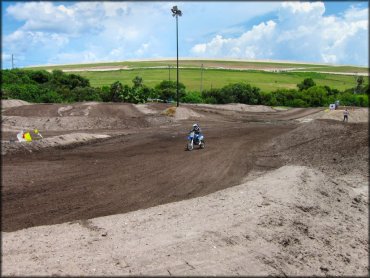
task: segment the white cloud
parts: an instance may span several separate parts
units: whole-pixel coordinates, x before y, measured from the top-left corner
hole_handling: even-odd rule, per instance
[[[288,14],[307,14],[311,16],[313,15],[320,16],[324,14],[325,10],[325,8],[324,3],[320,2],[312,2],[314,3],[308,2],[283,2],[281,6],[283,10],[286,10]]]
[[[10,68],[12,65],[12,58],[11,54],[10,54],[3,52],[2,51],[1,58],[1,65],[2,69],[6,68]]]
[[[208,57],[230,57],[260,59],[285,59],[314,62],[337,63],[367,65],[368,61],[368,8],[362,9],[353,7],[344,13],[344,17],[325,16],[325,7],[323,2],[286,2],[281,4],[278,20],[270,21],[256,25],[248,31],[236,38],[228,38],[217,35],[208,42],[195,44],[190,51],[197,56]]]
[[[193,47],[191,51],[196,55],[205,56],[217,56],[236,57],[253,58],[257,57],[262,54],[271,54],[270,46],[264,46],[261,42],[273,39],[274,31],[276,24],[274,21],[271,20],[266,23],[262,23],[253,27],[251,30],[243,34],[237,38],[224,38],[220,35],[216,35],[209,43],[202,44],[198,44]]]
[[[125,14],[127,15],[129,12],[129,6],[127,2],[102,2],[102,5],[106,16],[111,17],[121,16]]]
[[[361,9],[354,6],[353,5],[350,9],[345,12],[344,18],[349,21],[360,20],[368,20],[368,9]]]
[[[201,55],[205,53],[207,49],[207,44],[199,44],[195,45],[192,49],[193,52],[197,54],[201,54]]]
[[[337,56],[334,54],[326,54],[324,53],[320,56],[322,56],[322,60],[326,63],[333,64],[337,63]]]
[[[147,54],[148,48],[149,50],[150,45],[149,43],[143,43],[140,48],[136,51],[135,52],[136,55],[140,57],[142,57],[146,52]]]
[[[83,33],[90,32],[95,32],[103,27],[105,21],[114,18],[122,20],[122,16],[129,14],[129,8],[128,3],[124,2],[78,2],[74,4],[66,6],[62,5],[57,5],[51,2],[31,2],[27,3],[18,3],[7,8],[7,13],[16,19],[25,22],[21,29],[29,31],[53,32],[62,32],[72,36],[77,36]]]
[[[23,52],[32,47],[58,48],[60,48],[64,46],[68,43],[69,39],[65,36],[60,34],[55,33],[51,33],[37,32],[31,31],[17,30],[9,35],[4,37],[4,42],[9,48],[16,49]]]
[[[96,62],[100,61],[98,56],[92,51],[86,50],[88,51],[84,51],[76,53],[60,53],[55,56],[56,57],[51,57],[48,62],[48,63],[52,64],[65,63],[65,64],[77,62],[84,63],[92,62]]]

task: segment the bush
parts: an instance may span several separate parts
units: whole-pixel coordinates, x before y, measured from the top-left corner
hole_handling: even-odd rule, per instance
[[[180,100],[181,102],[188,103],[202,103],[203,101],[202,96],[199,92],[193,91],[189,91],[191,92],[187,92]]]
[[[6,92],[7,98],[25,100],[23,101],[32,102],[40,102],[40,90],[39,86],[32,84],[6,84],[3,89]]]
[[[211,89],[202,91],[202,96],[203,100],[205,103],[214,104],[220,104],[224,103],[224,100],[220,89],[213,88]]]
[[[40,96],[39,101],[36,102],[45,103],[59,103],[63,102],[62,98],[59,94],[54,91],[44,91]]]
[[[241,83],[234,83],[236,84],[232,84],[225,86],[221,89],[224,103],[229,103],[233,102],[235,103],[254,104],[258,104],[261,102],[260,89],[255,87],[253,87],[249,84]]]
[[[313,107],[320,107],[329,105],[329,104],[326,98],[327,92],[322,86],[313,86],[308,89],[304,91],[303,90],[304,95],[304,99],[305,99],[308,106]]]
[[[175,81],[171,81],[163,80],[160,84],[155,87],[156,93],[158,96],[158,98],[164,101],[168,102],[177,98],[177,84]],[[185,86],[184,84],[179,82],[179,99],[181,99],[185,94]]]
[[[51,73],[44,70],[27,70],[16,69],[12,70],[2,70],[2,82],[4,94],[3,94],[2,98],[14,98],[32,102],[44,102],[48,103],[57,102],[69,102],[89,100],[101,100],[101,90],[90,87],[88,79],[75,74],[66,74],[59,70],[55,70]]]
[[[316,84],[313,80],[312,78],[307,78],[305,79],[304,79],[302,83],[298,84],[297,85],[297,86],[301,92],[302,91],[305,90],[316,85]]]
[[[92,101],[101,101],[101,97],[98,90],[95,89],[90,87],[75,87],[71,92],[71,98],[73,101],[73,102]]]
[[[38,70],[34,71],[31,71],[29,72],[29,76],[31,79],[39,84],[42,84],[50,81],[51,77],[51,74],[48,72],[44,70]]]
[[[291,103],[291,105],[289,106],[294,107],[308,107],[307,103],[301,99],[294,99]]]

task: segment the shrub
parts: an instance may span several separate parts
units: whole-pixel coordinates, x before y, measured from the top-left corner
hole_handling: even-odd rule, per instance
[[[187,92],[180,100],[185,103],[202,103],[203,101],[202,96],[199,92],[193,91],[189,91],[191,92]]]
[[[173,99],[176,99],[177,95],[177,84],[175,81],[171,81],[163,80],[160,84],[155,87],[156,92],[159,98],[167,102]],[[179,82],[179,99],[181,99],[185,94],[185,86],[184,84]]]
[[[205,103],[214,104],[220,104],[224,103],[223,97],[221,93],[221,90],[216,88],[212,88],[212,89],[202,91],[202,96],[203,100]]]
[[[297,86],[301,92],[302,91],[305,90],[316,85],[316,84],[313,80],[312,78],[307,78],[305,79],[304,79],[302,83],[298,84],[297,85]]]
[[[221,89],[224,103],[228,103],[233,102],[248,104],[258,104],[261,102],[260,89],[255,87],[253,87],[249,84],[241,83],[234,83],[236,84],[231,84],[226,86]]]

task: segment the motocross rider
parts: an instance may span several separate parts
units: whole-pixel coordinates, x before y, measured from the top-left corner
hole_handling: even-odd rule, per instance
[[[194,125],[193,123],[192,130],[189,132],[193,132],[193,130],[195,134],[199,135],[201,132],[201,130],[198,124],[196,122]]]

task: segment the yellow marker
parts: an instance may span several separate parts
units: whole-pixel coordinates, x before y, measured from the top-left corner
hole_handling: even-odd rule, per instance
[[[31,136],[29,132],[28,132],[24,134],[24,137],[27,142],[31,142],[32,140]]]

